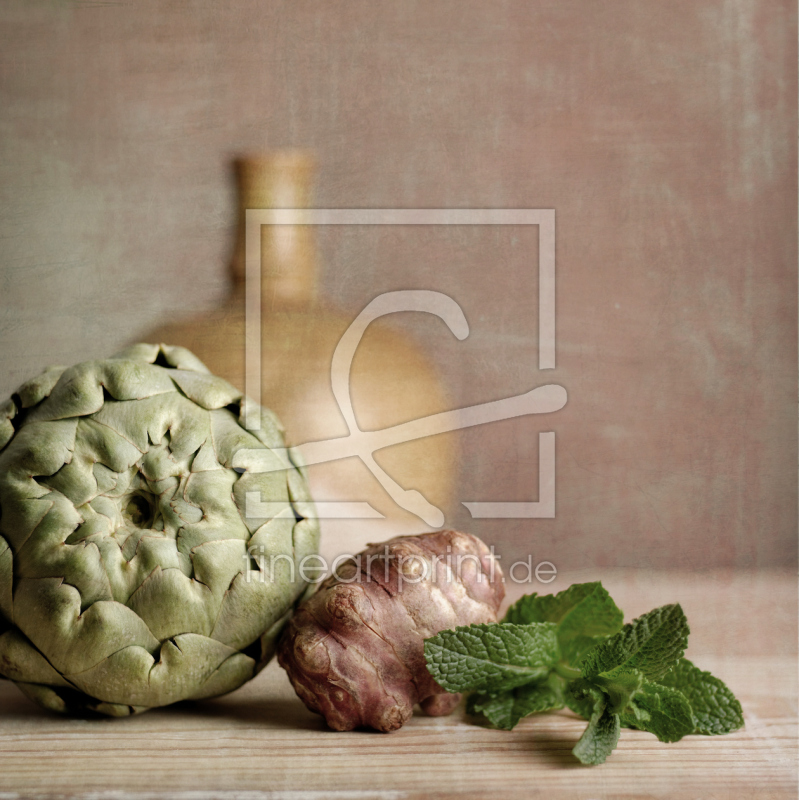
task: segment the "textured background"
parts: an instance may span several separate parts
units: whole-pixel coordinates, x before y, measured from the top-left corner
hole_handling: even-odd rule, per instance
[[[469,340],[455,343],[432,318],[396,320],[429,349],[458,406],[498,398],[553,380],[568,388],[569,405],[545,422],[531,418],[499,423],[462,434],[461,500],[536,499],[538,430],[553,428],[558,434],[557,519],[469,523],[465,509],[451,509],[448,521],[482,534],[513,556],[529,553],[563,567],[598,566],[793,565],[796,557],[797,489],[796,402],[796,4],[765,1],[437,2],[373,3],[243,2],[1,4],[0,17],[0,391],[4,396],[46,364],[103,356],[157,324],[176,306],[189,313],[211,307],[225,295],[235,216],[229,161],[234,154],[285,146],[311,146],[318,154],[317,204],[321,207],[535,207],[557,209],[558,367],[542,376],[536,369],[534,230],[321,230],[325,295],[353,315],[379,292],[396,288],[439,288],[460,302],[473,329]]]

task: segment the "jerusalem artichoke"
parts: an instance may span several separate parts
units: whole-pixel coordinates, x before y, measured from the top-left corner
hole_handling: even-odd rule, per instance
[[[278,661],[287,672],[298,695],[310,709],[324,716],[331,729],[346,730],[364,726],[387,732],[399,729],[410,717],[417,702],[429,716],[447,715],[457,706],[461,695],[446,693],[431,677],[424,660],[424,639],[446,629],[462,625],[494,622],[504,595],[502,572],[492,552],[477,537],[452,530],[422,535],[401,537],[371,547],[342,565],[298,610],[282,635],[278,650]]]

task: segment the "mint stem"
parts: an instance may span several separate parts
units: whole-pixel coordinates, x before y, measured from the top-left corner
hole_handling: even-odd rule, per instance
[[[555,672],[562,677],[568,680],[579,679],[582,675],[581,670],[570,667],[568,665],[561,663],[555,664]]]

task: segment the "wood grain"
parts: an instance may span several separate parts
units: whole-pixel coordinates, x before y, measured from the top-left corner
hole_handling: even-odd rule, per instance
[[[122,720],[65,720],[34,707],[11,684],[0,684],[0,798],[83,798],[207,800],[214,798],[359,798],[574,798],[701,798],[705,800],[797,797],[797,718],[796,579],[787,573],[649,573],[634,572],[610,574],[605,582],[637,612],[668,599],[684,600],[697,642],[689,652],[704,667],[725,680],[743,702],[747,728],[726,737],[691,736],[676,744],[661,744],[648,734],[623,729],[618,749],[603,767],[582,768],[569,753],[586,724],[567,711],[525,719],[513,732],[488,730],[468,723],[461,708],[450,718],[417,717],[394,734],[332,732],[295,697],[282,671],[274,664],[242,690],[213,701],[181,705]],[[730,612],[722,623],[717,617],[725,607]]]

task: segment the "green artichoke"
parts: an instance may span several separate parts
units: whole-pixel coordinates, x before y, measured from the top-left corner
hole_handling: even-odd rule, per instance
[[[118,717],[187,699],[207,698],[230,692],[255,675],[272,656],[278,634],[307,586],[300,562],[317,552],[319,532],[305,478],[295,452],[285,449],[281,425],[270,411],[255,406],[183,348],[138,344],[109,359],[50,369],[22,386],[0,409],[0,675],[15,682],[26,695],[50,709],[65,712],[95,711]],[[274,456],[283,469],[269,472],[247,470],[248,451],[258,450],[258,463]],[[257,514],[269,509],[270,519],[247,517],[247,494],[258,499]],[[244,428],[245,410],[260,415],[259,431]]]

